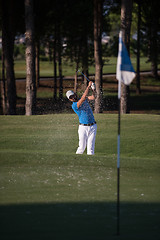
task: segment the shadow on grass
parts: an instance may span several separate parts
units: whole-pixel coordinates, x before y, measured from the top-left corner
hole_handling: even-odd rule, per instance
[[[0,237],[4,240],[14,239],[19,240],[28,239],[33,240],[46,239],[55,239],[62,240],[64,239],[77,240],[81,239],[86,240],[120,239],[137,239],[141,240],[146,239],[159,239],[160,233],[159,217],[160,211],[160,204],[148,203],[141,204],[137,203],[121,203],[120,232],[120,236],[116,236],[116,203],[55,203],[50,203],[48,204],[32,204],[10,205],[0,205]]]
[[[160,94],[145,94],[147,95],[132,96],[131,94],[130,99],[130,110],[133,111],[156,111],[158,115],[159,113],[160,115]],[[103,106],[104,111],[116,111],[118,108],[118,103],[117,96],[108,96],[104,98],[104,108]]]

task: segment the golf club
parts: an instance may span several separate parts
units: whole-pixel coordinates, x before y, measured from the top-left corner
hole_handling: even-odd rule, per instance
[[[89,81],[90,81],[80,70],[76,71],[79,72]]]
[[[93,82],[91,87],[94,92],[96,89],[95,82],[94,84]],[[90,80],[79,70],[76,72],[80,72],[87,80],[88,81],[90,82]]]

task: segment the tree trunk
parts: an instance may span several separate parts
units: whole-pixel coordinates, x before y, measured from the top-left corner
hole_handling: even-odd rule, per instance
[[[2,87],[1,91],[2,95],[2,110],[4,115],[8,114],[7,113],[7,101],[6,92],[6,88],[5,73],[5,66],[4,59],[3,46],[2,49]]]
[[[35,114],[36,108],[36,91],[35,72],[35,46],[34,31],[34,27],[33,0],[25,0],[25,17],[26,31],[25,35],[26,39],[26,115],[31,115]]]
[[[77,72],[79,68],[79,62],[77,58],[76,65],[76,70],[74,84],[74,92],[77,93],[78,81],[78,73]]]
[[[78,83],[78,75],[77,71],[79,70],[80,58],[82,47],[82,42],[81,40],[79,44],[77,44],[77,49],[76,47],[77,51],[74,51],[78,53],[77,54],[75,57],[76,61],[75,59],[76,65],[76,71],[75,75],[74,88],[74,92],[77,93]]]
[[[39,81],[39,76],[40,78],[39,73],[39,50],[40,46],[39,45],[39,41],[37,41],[36,44],[36,49],[35,47],[36,53],[36,67],[35,65],[36,72],[36,86],[38,89],[40,84]]]
[[[14,2],[13,0],[10,0],[6,1],[2,1],[2,42],[4,54],[5,62],[6,75],[7,85],[7,114],[11,115],[15,115],[16,113],[16,88],[14,70],[14,62],[13,57],[14,45],[14,41],[15,31],[14,33],[15,25],[15,19],[14,12],[15,14],[14,6]]]
[[[86,28],[83,35],[83,39],[82,52],[82,70],[85,76],[87,76],[88,79],[88,39],[87,30]],[[87,79],[83,77],[84,87],[85,90],[86,88],[88,83]]]
[[[84,90],[85,90],[88,84],[88,83],[87,79],[83,76],[82,77],[84,85]],[[88,70],[85,66],[85,68],[83,68],[83,72],[86,77],[88,78]]]
[[[103,93],[102,90],[102,59],[101,42],[102,24],[102,14],[103,0],[94,0],[94,50],[95,68],[95,78],[96,90],[95,109],[95,113],[100,113],[103,111],[102,106]]]
[[[63,99],[63,83],[62,68],[62,63],[61,54],[59,51],[59,59],[58,63],[59,65],[58,64],[59,68],[59,98],[61,102]]]
[[[129,54],[130,40],[130,33],[132,17],[132,7],[133,3],[132,0],[122,0],[121,11],[121,23],[122,35],[123,41],[128,51],[128,55]],[[130,91],[129,86],[127,86],[123,83],[121,83],[121,113],[129,113],[130,111]]]
[[[58,28],[58,61],[59,77],[59,95],[60,103],[62,102],[63,98],[63,84],[62,69],[62,43],[61,36],[60,25]]]
[[[56,53],[56,38],[54,41],[53,57],[54,72],[54,101],[58,100],[57,99],[57,68]]]
[[[158,66],[157,68],[158,62],[158,45],[157,41],[158,37],[158,26],[159,12],[159,8],[157,11],[157,1],[152,1],[151,6],[151,39],[150,43],[151,43],[150,49],[151,61],[151,71],[154,78],[158,79]]]
[[[139,0],[138,3],[138,16],[137,31],[137,69],[136,84],[136,92],[138,95],[141,94],[140,81],[140,35],[141,19],[141,0]]]
[[[54,40],[53,45],[53,59],[54,75],[54,95],[53,97],[54,101],[57,101],[57,26],[55,22]]]

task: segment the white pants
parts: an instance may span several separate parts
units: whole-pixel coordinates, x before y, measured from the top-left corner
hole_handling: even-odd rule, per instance
[[[87,154],[90,155],[94,155],[95,141],[97,129],[97,125],[95,124],[91,126],[87,126],[79,125],[78,133],[79,135],[79,146],[76,152],[76,154],[83,154],[84,150],[85,152],[86,145],[87,147]]]

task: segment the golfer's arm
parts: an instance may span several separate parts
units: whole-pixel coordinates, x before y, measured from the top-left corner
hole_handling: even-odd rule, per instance
[[[77,107],[79,108],[86,99],[89,91],[90,86],[88,84],[88,86],[83,94],[81,98],[77,103]]]
[[[91,101],[95,100],[96,96],[96,92],[94,91],[93,91],[91,96],[88,96],[88,100]]]

